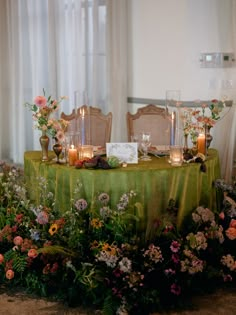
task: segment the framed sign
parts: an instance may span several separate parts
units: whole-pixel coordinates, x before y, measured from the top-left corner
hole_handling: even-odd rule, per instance
[[[135,143],[107,143],[106,146],[106,153],[107,157],[111,156],[115,156],[120,159],[121,162],[130,163],[128,164],[138,163],[138,143],[134,142]]]

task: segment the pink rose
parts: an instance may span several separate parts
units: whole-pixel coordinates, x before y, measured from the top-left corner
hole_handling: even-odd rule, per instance
[[[10,269],[6,271],[6,277],[9,281],[10,280],[14,278],[14,271],[11,269]]]
[[[17,236],[13,239],[13,243],[17,246],[18,246],[22,245],[23,241],[23,238],[21,236]]]
[[[29,250],[28,253],[28,257],[32,258],[36,258],[38,255],[37,250],[33,248]]]
[[[225,216],[224,212],[220,212],[219,214],[219,218],[222,220],[224,220]]]
[[[35,96],[34,102],[37,106],[41,108],[41,107],[45,107],[47,103],[47,99],[43,96],[37,96],[36,98]]]
[[[1,265],[4,261],[4,257],[1,253],[0,255],[0,263]]]
[[[236,239],[236,228],[231,227],[229,228],[225,231],[225,232],[227,236],[230,240],[232,240]]]

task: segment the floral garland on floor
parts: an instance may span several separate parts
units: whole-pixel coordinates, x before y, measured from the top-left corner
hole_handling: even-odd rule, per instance
[[[40,204],[36,205],[29,201],[22,171],[0,161],[0,282],[9,286],[20,286],[41,296],[54,297],[72,305],[83,305],[102,310],[102,314],[147,314],[172,307],[183,307],[187,297],[218,285],[235,284],[236,260],[236,215],[236,185],[227,185],[221,180],[215,182],[220,198],[218,203],[220,207],[216,214],[206,208],[199,206],[186,221],[186,229],[178,231],[175,224],[176,212],[174,201],[170,201],[166,216],[155,218],[148,240],[141,236],[142,224],[137,215],[143,209],[134,190],[123,194],[115,209],[109,206],[110,196],[103,192],[99,193],[95,201],[85,200],[81,194],[82,186],[78,181],[70,209],[62,215],[54,205],[54,196],[49,190],[44,177],[39,180]]]

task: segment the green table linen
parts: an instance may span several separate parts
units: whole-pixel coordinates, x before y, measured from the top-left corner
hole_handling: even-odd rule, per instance
[[[184,218],[194,210],[199,205],[205,206],[214,211],[216,208],[216,193],[213,184],[214,180],[220,178],[220,166],[218,152],[213,149],[209,149],[206,163],[206,172],[201,172],[199,163],[186,163],[179,167],[173,167],[168,162],[168,157],[164,157],[158,158],[152,155],[152,161],[141,161],[137,164],[128,164],[127,167],[122,167],[115,169],[104,170],[100,169],[78,169],[61,164],[58,164],[52,159],[56,156],[51,152],[50,154],[51,160],[47,162],[41,162],[41,151],[29,151],[24,153],[24,172],[26,181],[31,199],[39,203],[38,183],[38,177],[45,177],[48,182],[48,189],[55,194],[56,206],[62,213],[70,209],[71,201],[74,196],[74,191],[78,180],[82,185],[80,197],[90,201],[94,200],[98,193],[107,192],[110,196],[113,208],[117,203],[122,195],[132,190],[137,193],[137,197],[144,207],[144,211],[140,215],[142,220],[145,224],[146,231],[150,231],[155,220],[159,218],[161,214],[165,213],[170,199],[175,200],[178,207],[177,222],[178,228],[182,225]]]

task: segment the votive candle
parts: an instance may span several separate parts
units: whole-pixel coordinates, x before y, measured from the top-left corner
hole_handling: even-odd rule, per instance
[[[82,145],[84,146],[80,146],[79,149],[79,159],[83,160],[84,159],[89,158],[89,159],[93,157],[94,156],[93,151],[93,146],[91,145]]]
[[[198,138],[197,139],[197,143],[198,153],[201,153],[205,155],[206,153],[206,139],[204,134],[199,134]]]
[[[70,149],[68,150],[68,154],[69,164],[70,166],[74,166],[75,162],[77,159],[77,151],[74,147],[74,145],[71,145]]]

